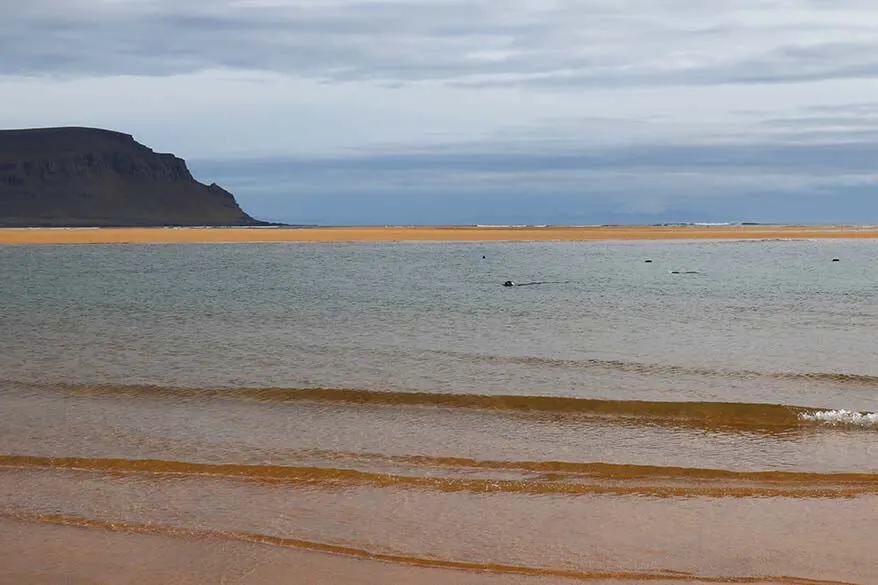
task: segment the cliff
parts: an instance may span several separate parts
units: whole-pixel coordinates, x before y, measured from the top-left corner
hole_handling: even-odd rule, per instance
[[[265,225],[247,214],[239,207],[232,194],[215,184],[204,185],[193,178],[184,160],[170,154],[157,153],[135,141],[131,135],[99,129],[69,127],[0,131],[0,226],[172,226]]]

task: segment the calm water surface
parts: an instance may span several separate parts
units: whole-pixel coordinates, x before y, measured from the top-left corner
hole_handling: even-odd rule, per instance
[[[472,583],[639,582],[875,583],[874,543],[878,530],[878,241],[819,241],[8,246],[0,250],[0,532],[15,535],[0,582],[45,582],[64,574],[71,582],[203,582]],[[199,571],[192,573],[175,547],[197,556]],[[105,534],[108,556],[93,554],[95,534]]]

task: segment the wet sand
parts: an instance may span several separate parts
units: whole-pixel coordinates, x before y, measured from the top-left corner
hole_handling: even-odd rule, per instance
[[[0,244],[76,244],[99,243],[233,243],[256,242],[370,242],[393,241],[542,241],[712,239],[805,239],[828,238],[878,238],[878,226],[605,226],[583,227],[558,226],[546,227],[438,227],[326,227],[304,228],[10,228],[0,229]]]

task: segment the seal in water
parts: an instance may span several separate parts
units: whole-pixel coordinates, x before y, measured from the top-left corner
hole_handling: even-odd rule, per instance
[[[515,284],[513,281],[509,280],[508,280],[503,283],[504,288],[505,287],[510,287],[515,286]]]

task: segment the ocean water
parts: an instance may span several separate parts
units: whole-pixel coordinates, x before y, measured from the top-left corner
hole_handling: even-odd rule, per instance
[[[768,241],[567,242],[0,246],[0,539],[16,543],[0,553],[0,582],[215,583],[558,583],[576,580],[598,583],[878,583],[874,556],[878,511],[878,242],[866,240]]]

